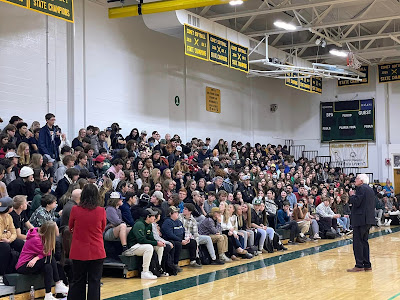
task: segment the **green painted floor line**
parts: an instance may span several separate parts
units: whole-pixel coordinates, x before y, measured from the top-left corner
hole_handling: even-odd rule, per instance
[[[352,244],[352,239],[345,239],[326,244],[292,252],[247,263],[242,265],[229,267],[229,268],[216,271],[195,276],[171,282],[166,283],[135,291],[125,294],[105,299],[106,300],[120,300],[143,299],[148,299],[168,294],[182,290],[238,275],[243,273],[252,271],[303,257],[316,254],[337,248]],[[400,226],[391,229],[391,232],[381,231],[368,234],[370,239],[398,232],[400,231]],[[393,297],[389,299],[394,299]],[[397,297],[398,295],[393,296]]]
[[[389,298],[388,300],[392,300],[400,296],[400,293],[397,294]]]

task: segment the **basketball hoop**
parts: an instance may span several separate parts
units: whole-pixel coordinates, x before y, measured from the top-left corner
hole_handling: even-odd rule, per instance
[[[360,68],[362,65],[358,59],[355,56],[353,52],[349,52],[348,56],[347,57],[347,66],[357,70],[360,69]]]

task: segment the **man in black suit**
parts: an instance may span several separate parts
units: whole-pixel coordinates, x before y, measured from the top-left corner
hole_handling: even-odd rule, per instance
[[[371,266],[368,240],[369,230],[375,223],[374,212],[375,214],[375,195],[373,189],[368,185],[369,179],[366,174],[360,174],[355,178],[356,191],[352,190],[349,191],[350,199],[349,203],[352,205],[351,216],[351,224],[353,228],[353,250],[356,262],[355,267],[346,271],[350,272],[368,271],[372,270]]]

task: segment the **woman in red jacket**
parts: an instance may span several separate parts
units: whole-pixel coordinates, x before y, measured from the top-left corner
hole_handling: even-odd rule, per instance
[[[70,300],[90,299],[91,300],[100,300],[100,282],[102,274],[103,262],[106,256],[103,241],[103,234],[106,224],[106,214],[104,208],[99,206],[99,194],[96,186],[92,184],[88,184],[83,188],[81,196],[81,201],[79,205],[73,207],[70,215],[69,224],[70,230],[73,234],[70,253],[70,257],[73,261],[73,280],[70,287],[68,298]],[[86,279],[88,279],[88,290],[86,298]]]

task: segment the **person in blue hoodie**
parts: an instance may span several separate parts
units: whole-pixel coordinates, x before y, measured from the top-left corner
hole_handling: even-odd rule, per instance
[[[61,137],[60,139],[61,132],[58,127],[54,125],[56,119],[54,114],[49,113],[45,115],[46,122],[46,126],[42,127],[39,133],[38,147],[40,154],[44,155],[47,154],[52,158],[59,162],[59,151],[58,149],[61,143]]]
[[[188,248],[190,257],[190,267],[200,267],[196,261],[197,243],[193,236],[189,235],[185,236],[185,230],[182,223],[179,219],[179,209],[174,206],[169,206],[169,217],[165,219],[162,225],[161,230],[164,239],[168,240],[172,243],[175,250],[174,255],[174,264],[179,272],[180,271],[183,270],[178,266],[180,254],[183,247]]]

